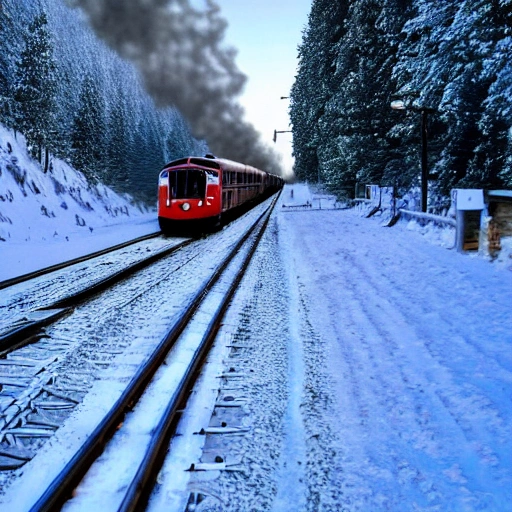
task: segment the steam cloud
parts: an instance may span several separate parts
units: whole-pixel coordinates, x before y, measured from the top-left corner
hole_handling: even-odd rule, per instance
[[[280,165],[276,154],[261,142],[259,134],[254,127],[243,119],[244,110],[236,100],[243,90],[247,77],[239,71],[235,63],[236,50],[222,45],[227,22],[220,16],[220,7],[212,0],[207,0],[205,10],[201,11],[191,6],[189,0],[69,0],[70,5],[81,8],[86,14],[92,27],[101,38],[122,57],[131,61],[137,66],[144,80],[146,89],[159,106],[175,105],[188,121],[195,135],[205,139],[214,153],[220,156],[247,163],[272,172],[280,173]]]

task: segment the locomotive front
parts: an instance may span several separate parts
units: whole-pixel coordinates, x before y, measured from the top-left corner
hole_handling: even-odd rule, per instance
[[[159,176],[158,207],[158,221],[163,232],[168,231],[178,225],[205,225],[209,223],[215,224],[218,220],[221,212],[220,167],[216,162],[190,158],[172,162],[164,167]]]

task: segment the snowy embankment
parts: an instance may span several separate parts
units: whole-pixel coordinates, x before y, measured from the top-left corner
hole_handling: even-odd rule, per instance
[[[314,391],[325,398],[325,407],[310,428],[306,419],[306,442],[314,434],[327,452],[338,454],[331,459],[327,486],[318,492],[324,505],[337,493],[337,509],[358,510],[507,510],[512,500],[512,424],[511,407],[512,385],[511,332],[512,274],[507,267],[494,265],[482,258],[461,254],[432,243],[403,221],[392,228],[382,227],[378,219],[366,219],[355,211],[293,212],[281,215],[280,234],[289,255],[290,280],[296,281],[303,309],[297,320],[313,331],[311,346],[306,335],[303,350],[317,350],[318,360],[314,372],[321,385]]]
[[[95,185],[88,183],[83,174],[77,171],[61,160],[54,159],[48,172],[44,173],[40,165],[28,155],[23,136],[19,134],[15,138],[13,133],[0,125],[0,280],[6,279],[110,246],[158,230],[155,212],[136,204],[129,196],[116,194],[113,190],[101,184]]]

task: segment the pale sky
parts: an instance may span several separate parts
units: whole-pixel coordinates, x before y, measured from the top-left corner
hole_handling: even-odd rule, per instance
[[[297,57],[297,48],[302,39],[302,32],[306,25],[313,0],[259,0],[251,2],[243,2],[239,0],[217,0],[222,15],[229,23],[225,40],[226,45],[238,48],[237,64],[241,71],[249,77],[244,94],[239,100],[246,110],[246,118],[262,135],[263,140],[273,146],[283,155],[283,167],[286,173],[291,173],[292,163],[291,133],[278,134],[276,145],[272,141],[274,130],[290,130],[288,112],[289,100],[281,100],[280,96],[288,96],[296,75]]]

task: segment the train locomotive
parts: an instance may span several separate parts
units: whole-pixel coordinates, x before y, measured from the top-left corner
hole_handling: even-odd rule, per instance
[[[183,229],[209,229],[218,227],[251,206],[281,189],[284,183],[282,178],[248,165],[210,155],[203,157],[192,156],[175,160],[165,165],[159,174],[158,197],[158,220],[160,228],[165,234]]]

